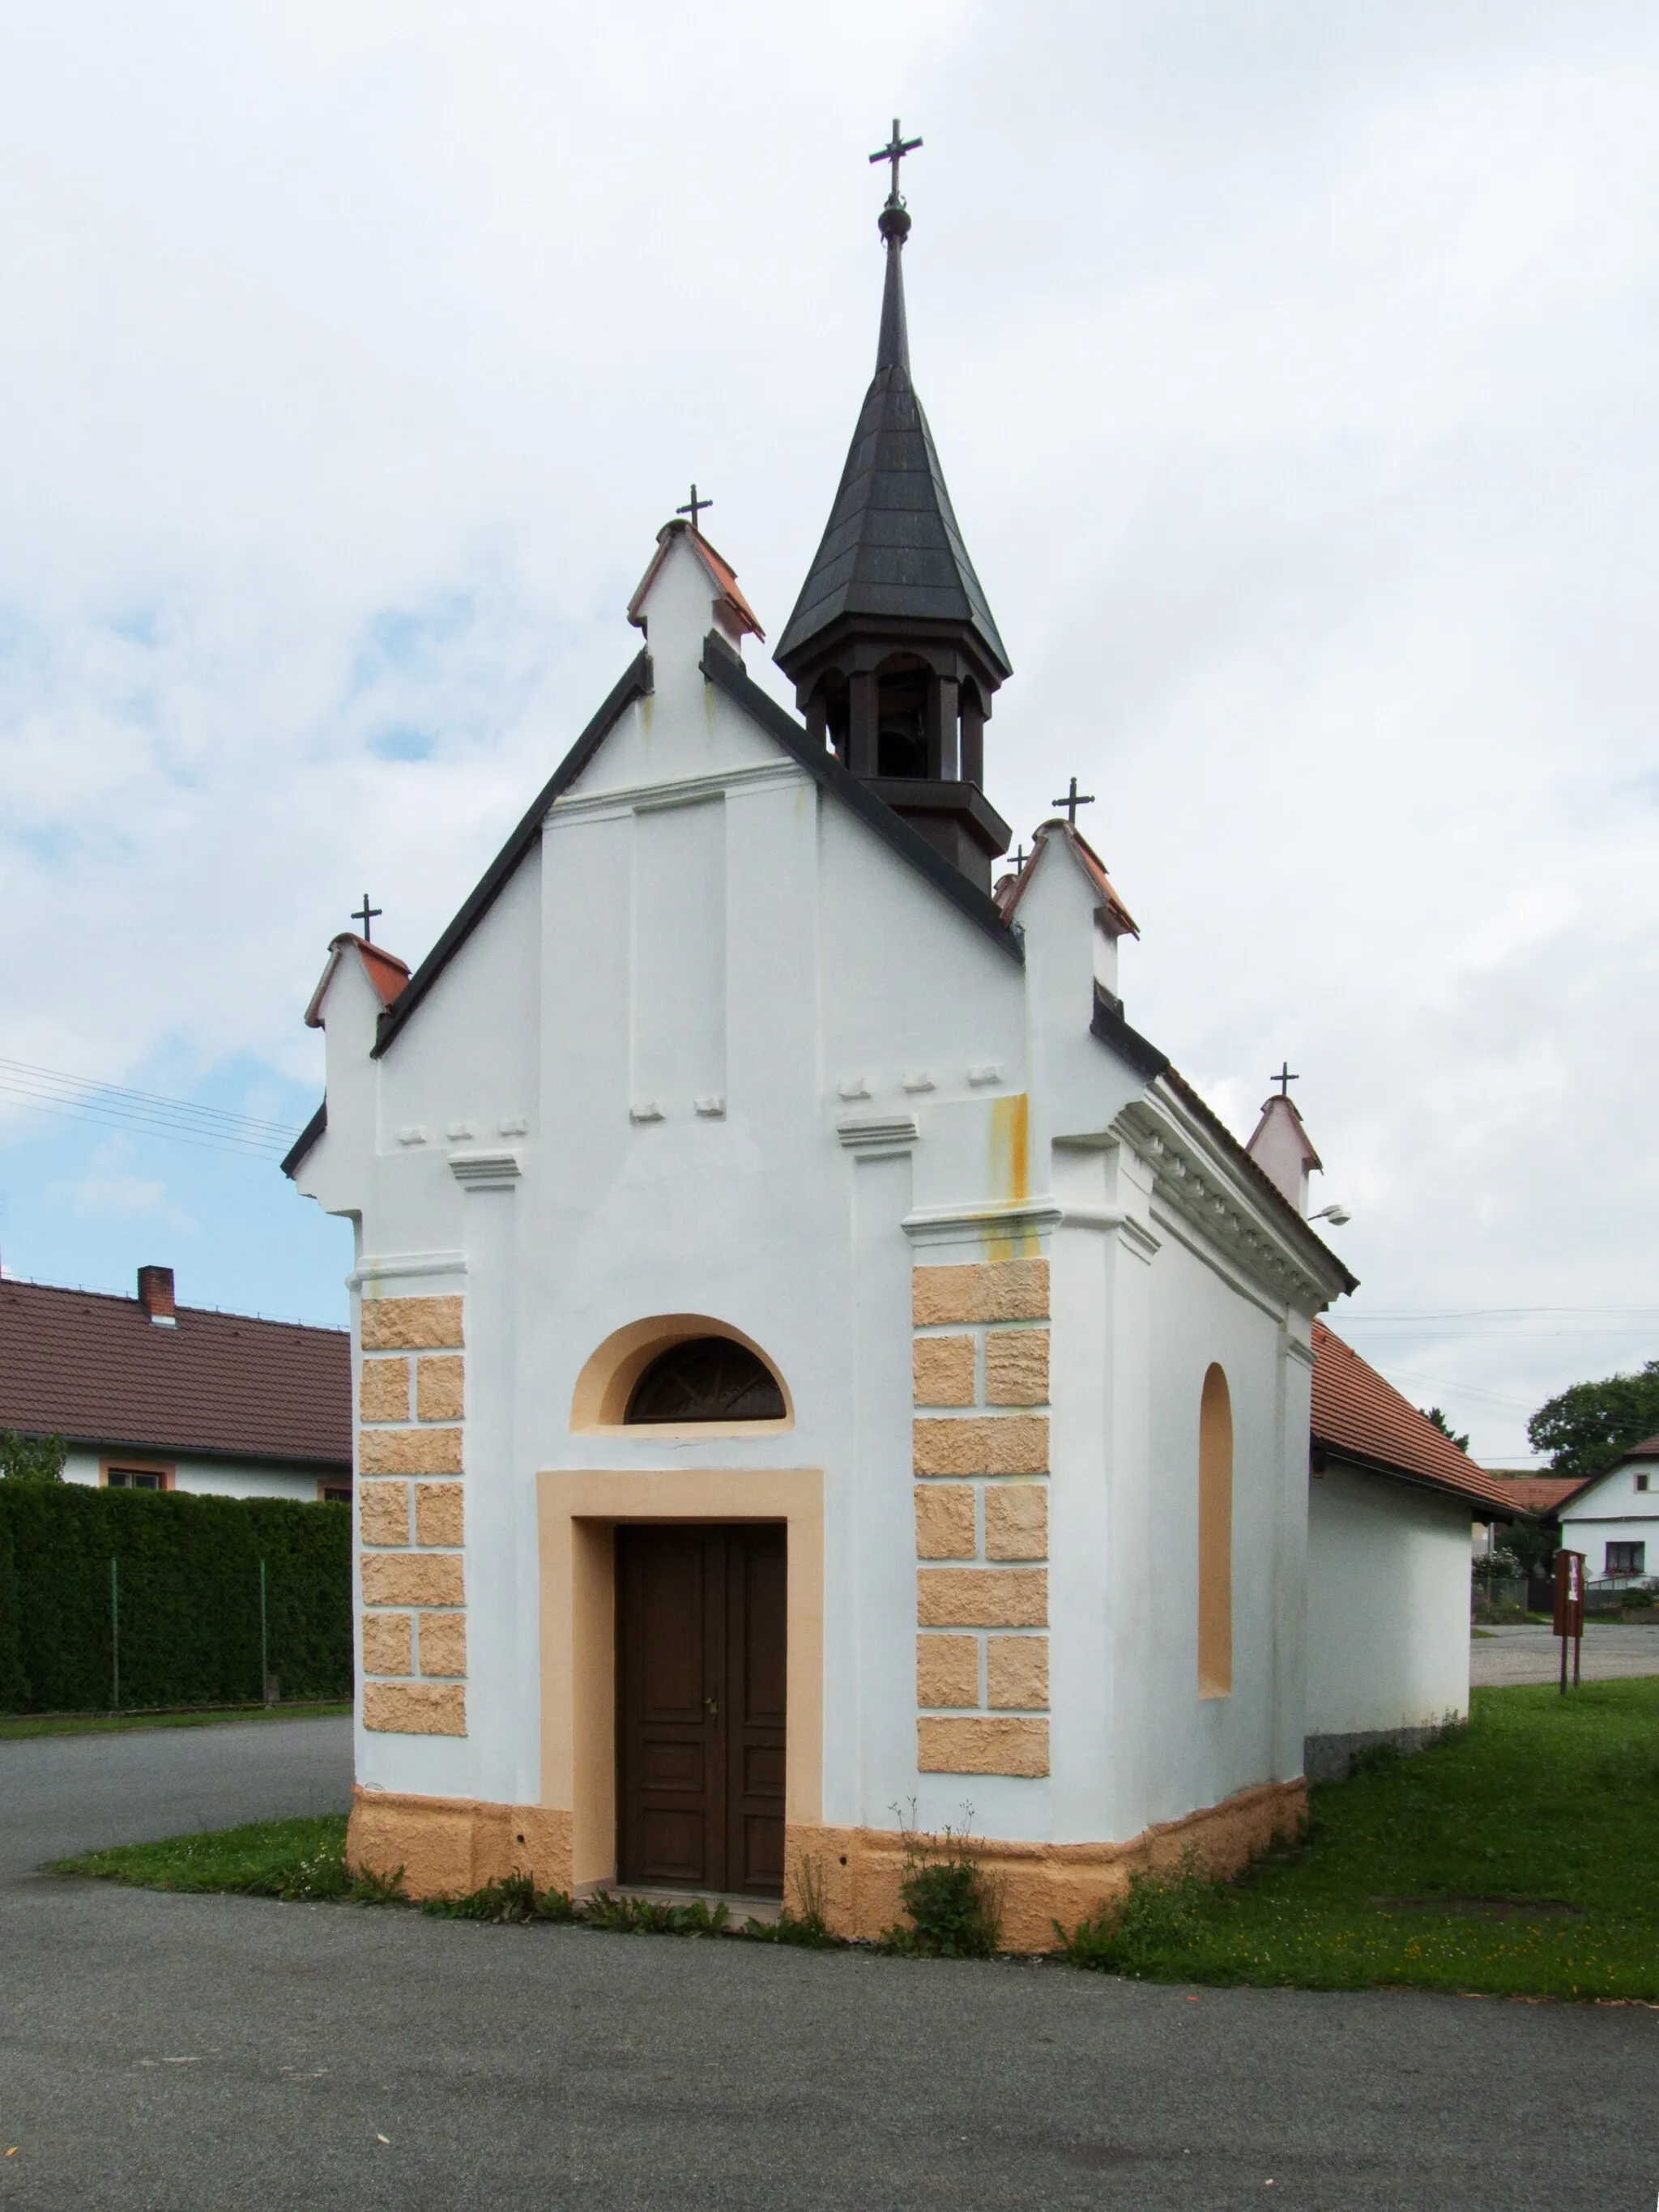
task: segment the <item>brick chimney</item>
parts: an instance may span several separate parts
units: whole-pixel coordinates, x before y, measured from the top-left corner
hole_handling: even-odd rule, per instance
[[[149,1264],[137,1268],[137,1301],[153,1325],[168,1328],[177,1327],[174,1306],[174,1280],[172,1267]]]

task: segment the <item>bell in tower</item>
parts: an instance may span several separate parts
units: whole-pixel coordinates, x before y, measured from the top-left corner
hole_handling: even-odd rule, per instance
[[[994,693],[1012,671],[996,626],[962,539],[928,425],[910,380],[901,257],[912,222],[898,188],[899,161],[921,141],[903,142],[896,119],[891,143],[870,159],[891,162],[892,186],[878,222],[887,261],[877,361],[825,532],[775,656],[793,684],[809,731],[975,884],[989,892],[992,861],[1008,848],[1011,831],[983,796],[983,734]]]

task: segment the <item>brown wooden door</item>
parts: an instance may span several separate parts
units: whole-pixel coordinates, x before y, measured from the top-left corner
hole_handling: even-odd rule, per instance
[[[787,1541],[782,1524],[621,1526],[617,1532],[618,1771],[618,1876],[623,1882],[763,1895],[782,1894],[786,1723]]]

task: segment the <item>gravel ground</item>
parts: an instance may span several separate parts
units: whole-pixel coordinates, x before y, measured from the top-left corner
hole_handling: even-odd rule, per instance
[[[1504,1686],[1559,1680],[1559,1645],[1549,1626],[1528,1624],[1491,1629],[1471,1642],[1471,1681],[1473,1686]],[[1581,1680],[1607,1680],[1659,1674],[1659,1625],[1613,1624],[1587,1626],[1583,1639]]]
[[[26,1872],[39,1855],[343,1802],[344,1723],[0,1744],[0,1806],[9,1871],[0,1877],[0,2204],[92,2212],[472,2212],[472,2207],[583,2208],[583,2212],[768,2212],[846,2207],[848,2212],[1031,2212],[1031,2208],[1307,2206],[1319,2212],[1509,2212],[1651,2205],[1659,2189],[1659,2012],[1395,1994],[1351,1996],[1147,1987],[1038,1964],[930,1965],[748,1945],[436,1923],[412,1914],[135,1892]]]

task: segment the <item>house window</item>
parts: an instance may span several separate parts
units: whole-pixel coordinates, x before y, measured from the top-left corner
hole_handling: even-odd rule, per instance
[[[668,1424],[781,1420],[787,1412],[778,1381],[763,1362],[745,1346],[722,1336],[693,1339],[669,1347],[649,1364],[634,1388],[624,1418],[628,1424]]]
[[[1650,1474],[1646,1472],[1638,1472],[1634,1478],[1634,1486],[1637,1492],[1647,1492],[1650,1488]]]
[[[172,1468],[108,1464],[104,1470],[105,1487],[159,1492],[173,1488],[173,1475]]]
[[[1228,1384],[1221,1366],[1212,1364],[1204,1379],[1200,1406],[1198,1499],[1198,1691],[1201,1699],[1230,1695],[1232,1684],[1232,1537],[1233,1432]]]
[[[1644,1573],[1644,1542],[1609,1541],[1606,1547],[1605,1574],[1609,1577],[1627,1575],[1638,1576]]]
[[[319,1485],[319,1502],[350,1505],[353,1493],[349,1484],[333,1484],[321,1481]]]

